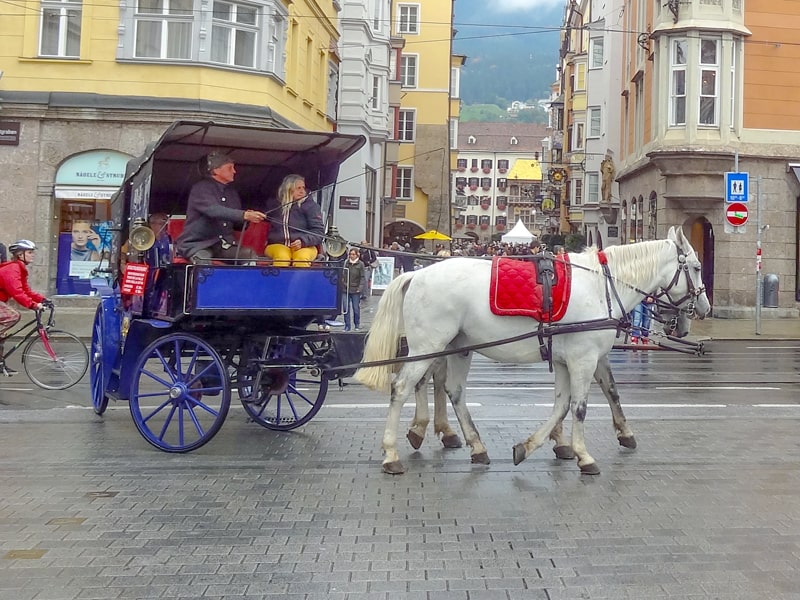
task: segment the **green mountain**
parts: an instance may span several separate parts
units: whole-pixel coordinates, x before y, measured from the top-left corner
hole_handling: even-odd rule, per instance
[[[527,101],[549,97],[551,85],[555,79],[559,48],[559,33],[563,10],[563,0],[500,0],[490,3],[480,0],[456,0],[454,52],[468,56],[462,71],[460,92],[464,105],[495,104],[504,109],[514,100]]]

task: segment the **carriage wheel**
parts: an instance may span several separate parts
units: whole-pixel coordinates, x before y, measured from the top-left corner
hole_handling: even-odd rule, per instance
[[[130,397],[130,410],[137,429],[150,444],[167,452],[189,452],[207,443],[222,426],[230,405],[230,386],[227,369],[217,351],[202,339],[190,334],[173,333],[154,341],[142,353],[137,362]]]
[[[90,352],[90,388],[94,412],[99,415],[103,414],[107,407],[109,399],[105,392],[108,384],[103,356],[103,342],[105,335],[105,324],[103,318],[103,308],[101,303],[97,308],[93,325]]]
[[[302,426],[313,418],[321,408],[327,392],[328,382],[312,359],[319,355],[318,343],[313,342],[296,342],[279,348],[270,354],[270,363],[284,362],[291,366],[266,367],[262,370],[260,384],[256,394],[253,394],[253,385],[258,373],[258,367],[248,363],[248,356],[261,356],[257,344],[251,343],[245,346],[238,374],[238,391],[245,410],[252,420],[271,430],[287,431]],[[309,363],[299,367],[300,363]]]

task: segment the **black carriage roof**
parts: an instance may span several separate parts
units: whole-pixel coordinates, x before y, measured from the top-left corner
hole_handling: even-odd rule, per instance
[[[277,129],[225,123],[186,121],[175,121],[157,141],[149,144],[143,155],[128,162],[122,190],[127,189],[143,168],[151,162],[152,172],[149,194],[151,212],[158,211],[180,213],[185,206],[186,197],[191,186],[205,175],[204,167],[207,154],[214,150],[227,151],[235,162],[237,173],[234,185],[244,197],[262,197],[266,190],[275,190],[285,174],[298,173],[306,177],[309,188],[313,189],[334,183],[340,164],[365,144],[365,137],[358,135],[285,129]]]

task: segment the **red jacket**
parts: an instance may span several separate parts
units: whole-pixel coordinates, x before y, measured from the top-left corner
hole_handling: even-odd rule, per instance
[[[29,309],[33,309],[35,305],[44,301],[45,297],[31,290],[28,284],[28,271],[25,264],[20,260],[14,260],[0,264],[0,301],[5,302],[12,298],[22,306]]]

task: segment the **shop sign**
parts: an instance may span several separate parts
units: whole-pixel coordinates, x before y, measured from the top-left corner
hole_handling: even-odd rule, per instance
[[[360,205],[360,197],[356,196],[339,196],[339,209],[345,209],[358,210]]]
[[[110,150],[96,150],[82,153],[69,158],[60,167],[56,176],[56,185],[90,186],[98,186],[117,187],[122,184],[125,176],[126,164],[131,157],[123,153]]]
[[[19,145],[21,127],[20,122],[4,121],[0,121],[0,145],[11,145],[15,146]]]

